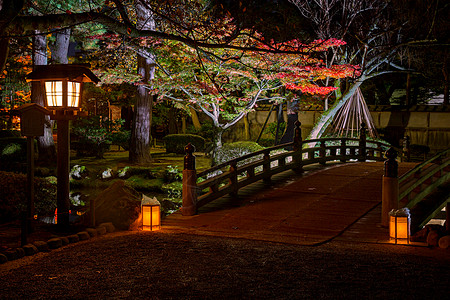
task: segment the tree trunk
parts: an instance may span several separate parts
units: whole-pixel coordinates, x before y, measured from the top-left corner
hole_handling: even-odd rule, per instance
[[[169,134],[177,134],[178,132],[176,120],[176,108],[172,107],[169,108],[168,117],[168,130]]]
[[[214,136],[214,146],[212,151],[212,155],[211,166],[212,167],[218,164],[217,159],[217,152],[222,146],[222,139],[223,129],[222,131],[219,127],[218,129]]]
[[[324,133],[328,126],[331,122],[336,114],[346,101],[355,93],[357,89],[362,83],[365,80],[364,75],[359,78],[359,80],[352,84],[349,89],[348,89],[343,93],[341,98],[337,101],[334,104],[328,111],[321,116],[319,120],[314,127],[309,135],[308,139],[317,139],[321,137]]]
[[[38,160],[39,164],[44,165],[54,164],[56,161],[56,150],[53,138],[53,121],[51,121],[49,115],[45,116],[44,135],[36,137],[39,155]],[[40,33],[36,30],[33,39],[33,66],[42,65],[47,65],[47,40],[45,35],[36,35]],[[41,87],[40,82],[33,81],[31,89],[31,101],[45,107],[44,98],[44,92]]]
[[[136,99],[129,155],[129,162],[141,164],[151,162],[152,158],[150,153],[151,145],[151,125],[153,98],[148,92],[146,87],[154,77],[155,67],[155,61],[153,57],[144,57],[138,54],[138,73],[141,77],[141,80],[137,86]],[[143,4],[143,0],[136,0],[135,5],[137,16],[137,28],[145,30],[154,30],[155,26],[152,12],[147,9],[148,4]]]
[[[195,129],[199,130],[201,129],[201,125],[199,120],[197,112],[191,107],[189,108],[190,110],[191,116],[193,124]]]
[[[52,61],[58,64],[68,64],[68,52],[71,32],[71,28],[68,28],[63,30],[56,33],[56,41],[54,47],[51,48],[51,57]]]

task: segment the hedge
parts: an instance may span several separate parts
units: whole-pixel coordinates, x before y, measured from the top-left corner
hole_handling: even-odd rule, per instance
[[[171,134],[164,137],[163,139],[165,143],[166,147],[166,152],[170,153],[185,154],[185,147],[189,142],[196,147],[196,151],[204,151],[205,145],[205,139],[199,135],[187,134]]]

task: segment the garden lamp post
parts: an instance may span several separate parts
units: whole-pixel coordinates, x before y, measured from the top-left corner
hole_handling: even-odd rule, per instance
[[[50,112],[50,118],[57,121],[57,218],[58,226],[62,229],[67,229],[69,225],[69,211],[70,207],[69,196],[69,171],[70,149],[69,121],[75,119],[80,116],[85,116],[88,114],[81,111],[81,104],[82,86],[84,82],[92,82],[97,83],[100,81],[89,69],[86,65],[75,65],[61,64],[59,65],[50,65],[36,66],[34,71],[27,75],[27,81],[39,81],[44,92],[44,105]]]

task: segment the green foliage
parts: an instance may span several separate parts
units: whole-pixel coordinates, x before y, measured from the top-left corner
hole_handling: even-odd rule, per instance
[[[220,148],[217,151],[215,158],[215,164],[220,164],[233,159],[241,157],[247,154],[252,153],[264,149],[264,147],[260,146],[258,143],[249,141],[241,141],[243,142],[226,143]],[[250,162],[252,160],[247,160],[242,163],[244,164]]]
[[[121,129],[121,125],[123,124],[123,120],[113,121],[114,122],[105,121],[99,116],[91,116],[93,117],[78,119],[73,125],[72,132],[78,141],[73,143],[73,149],[77,150],[77,156],[94,156],[98,158],[103,158],[104,152],[109,149],[109,146],[114,142],[127,150],[129,147],[130,132]]]
[[[171,198],[181,198],[182,196],[182,182],[178,181],[175,181],[170,183],[162,185],[162,190]]]
[[[167,165],[164,175],[164,180],[167,182],[181,181],[182,179],[182,171],[178,169],[178,166]]]
[[[208,141],[214,141],[215,136],[217,132],[217,128],[211,123],[210,122],[206,122],[202,124],[200,129],[197,129],[193,126],[189,126],[188,129],[188,133],[202,136],[204,138]]]
[[[27,141],[25,138],[17,137],[11,137],[7,138],[0,138],[0,169],[6,171],[18,171],[25,172],[27,159]],[[36,141],[35,146],[36,148]]]
[[[162,179],[147,179],[140,177],[142,176],[135,175],[133,176],[132,176],[126,180],[126,185],[132,188],[141,192],[161,192],[163,183],[164,183]]]
[[[276,136],[277,122],[273,122],[273,123],[268,124],[264,130],[264,133],[272,135],[273,138],[277,137]],[[279,124],[278,137],[281,138],[281,137],[284,132],[286,128],[286,124],[287,123],[283,122]]]
[[[131,131],[125,130],[121,130],[117,131],[114,131],[110,133],[110,136],[111,142],[113,145],[117,145],[121,147],[126,150],[130,149],[129,148],[131,135]]]
[[[15,220],[19,217],[21,211],[26,211],[26,175],[0,171],[0,186],[2,187],[0,190],[0,220],[3,222],[7,222]],[[45,179],[39,178],[35,178],[35,211],[38,216],[45,216],[53,214],[56,207],[56,185]]]
[[[130,177],[136,175],[137,175],[143,178],[152,179],[157,178],[155,174],[156,172],[153,168],[145,167],[127,166],[122,169],[117,171],[119,175],[119,177]]]
[[[196,151],[203,151],[205,146],[205,139],[199,135],[187,134],[172,134],[164,137],[164,141],[166,145],[166,152],[171,153],[184,154],[185,152],[184,148],[189,142],[196,147]]]

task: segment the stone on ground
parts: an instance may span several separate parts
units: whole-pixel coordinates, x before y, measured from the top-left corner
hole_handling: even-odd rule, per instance
[[[39,252],[39,251],[36,246],[35,246],[32,244],[26,244],[28,245],[24,245],[23,248],[25,252],[25,255],[30,256],[35,254]]]
[[[117,228],[121,230],[128,230],[133,223],[139,218],[141,203],[141,194],[135,190],[125,185],[125,181],[118,180],[105,190],[95,199],[96,209],[96,220],[100,223],[110,222]]]
[[[47,243],[50,249],[57,249],[62,247],[63,245],[63,243],[61,239],[59,238],[52,238],[47,241]]]
[[[48,244],[46,242],[42,241],[35,241],[34,244],[39,251],[41,252],[45,252],[50,250]]]
[[[78,236],[80,241],[82,241],[90,239],[90,236],[88,232],[86,231],[80,231],[82,232],[78,232],[77,235]]]
[[[445,249],[449,248],[450,244],[450,235],[448,235],[441,237],[439,240],[439,247]]]

